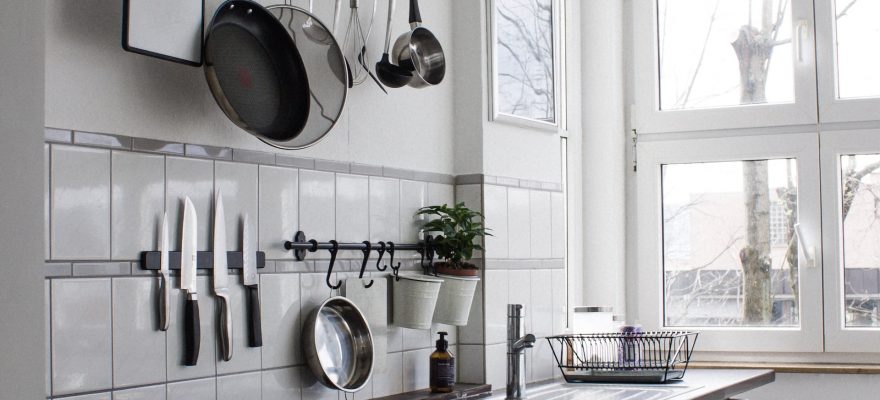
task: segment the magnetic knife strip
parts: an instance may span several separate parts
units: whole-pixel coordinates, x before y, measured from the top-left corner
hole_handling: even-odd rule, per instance
[[[160,251],[146,251],[141,253],[141,268],[147,270],[160,270]],[[213,269],[213,252],[207,251],[199,251],[197,254],[197,269]],[[227,254],[227,261],[228,269],[243,269],[243,256],[241,251],[229,251]],[[169,270],[180,270],[181,262],[181,252],[172,250],[169,254]],[[256,254],[256,260],[257,268],[265,268],[265,253],[259,250]]]

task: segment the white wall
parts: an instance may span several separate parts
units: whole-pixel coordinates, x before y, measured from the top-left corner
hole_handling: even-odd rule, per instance
[[[125,52],[121,47],[121,0],[52,0],[47,3],[46,54],[46,126],[202,144],[270,151],[277,151],[245,133],[228,121],[216,105],[207,87],[202,70]],[[299,156],[357,162],[443,173],[453,173],[453,84],[455,80],[452,32],[452,1],[425,1],[420,5],[425,24],[439,37],[450,63],[445,81],[439,86],[420,90],[409,88],[393,90],[386,96],[374,84],[366,83],[350,91],[343,121],[320,143],[312,148],[289,153]],[[387,2],[379,0],[376,16],[380,16],[369,42],[371,57],[378,61],[384,41],[384,17],[387,13]],[[393,38],[407,30],[408,2],[399,0],[393,27]],[[316,12],[324,21],[331,21],[333,1],[320,2]],[[362,0],[362,14],[366,14],[372,6],[372,0]],[[219,0],[208,0],[207,11],[209,18]],[[265,4],[280,3],[275,0],[259,0]],[[305,7],[307,2],[300,0],[293,3]],[[348,21],[345,12],[340,21]]]
[[[44,324],[42,252],[43,243],[42,210],[43,152],[42,148],[43,28],[44,11],[42,2],[6,2],[0,17],[0,131],[0,184],[4,189],[0,193],[0,276],[0,337],[5,338],[0,344],[0,399],[36,399],[44,397]]]

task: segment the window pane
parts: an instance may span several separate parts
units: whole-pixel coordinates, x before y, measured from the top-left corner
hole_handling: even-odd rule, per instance
[[[552,0],[495,0],[496,29],[496,75],[497,94],[495,99],[498,113],[511,115],[555,124],[555,94],[553,4]]]
[[[797,188],[796,161],[791,159],[663,165],[662,170],[662,189],[665,326],[716,326],[720,327],[763,326],[779,327],[799,325],[797,261],[798,252],[793,233],[797,217]]]
[[[835,13],[837,33],[838,91],[838,97],[843,98],[880,97],[880,52],[877,48],[877,44],[880,40],[880,27],[877,23],[877,19],[880,14],[880,2],[876,1],[854,0],[836,0],[836,8]]]
[[[844,284],[843,289],[846,327],[880,327],[880,317],[877,310],[880,305],[880,230],[880,174],[880,155],[846,155],[841,158],[843,188],[842,189],[843,252]]]
[[[790,103],[794,101],[794,71],[791,40],[791,6],[789,0],[658,0],[658,43],[661,110],[674,110],[770,103]]]

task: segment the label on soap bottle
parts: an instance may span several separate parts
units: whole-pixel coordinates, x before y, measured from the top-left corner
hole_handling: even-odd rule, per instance
[[[437,388],[450,388],[454,386],[455,380],[455,371],[454,358],[447,359],[436,359],[432,360],[430,371],[430,379],[431,385]]]

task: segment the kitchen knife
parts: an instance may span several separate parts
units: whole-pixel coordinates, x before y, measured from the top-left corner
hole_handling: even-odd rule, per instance
[[[184,365],[193,366],[197,364],[200,345],[200,322],[196,279],[197,257],[197,215],[191,199],[187,196],[184,203],[184,213],[181,238],[181,289],[186,291],[187,298],[184,313]]]
[[[261,321],[261,311],[259,289],[259,279],[256,268],[256,251],[253,239],[250,233],[249,219],[247,214],[244,215],[242,238],[243,240],[242,247],[244,284],[247,291],[249,316],[249,347],[262,347]]]
[[[159,249],[160,253],[159,286],[158,306],[159,316],[159,329],[162,331],[167,331],[169,327],[170,323],[168,308],[170,302],[169,279],[169,237],[167,211],[163,216],[160,235]]]
[[[218,189],[215,205],[213,240],[213,281],[214,292],[218,300],[219,308],[219,330],[220,356],[225,361],[230,361],[232,357],[232,323],[228,284],[228,274],[225,219],[223,202],[221,193]]]

